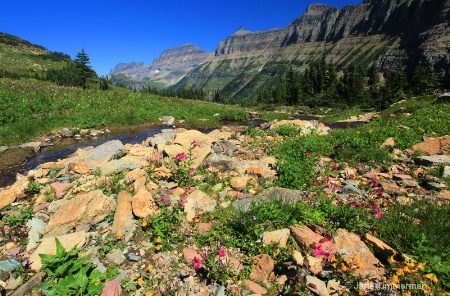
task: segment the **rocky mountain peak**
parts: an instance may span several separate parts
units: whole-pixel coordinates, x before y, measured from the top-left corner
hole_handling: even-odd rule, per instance
[[[320,15],[329,10],[335,8],[335,7],[329,5],[321,4],[311,4],[310,6],[309,4],[306,10],[306,14],[311,15]]]

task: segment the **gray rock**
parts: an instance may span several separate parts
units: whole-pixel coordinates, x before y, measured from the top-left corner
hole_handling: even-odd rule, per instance
[[[7,146],[0,146],[0,153],[5,151],[9,149]]]
[[[414,158],[414,161],[416,165],[420,165],[429,166],[439,164],[449,163],[450,161],[450,155],[430,155],[428,156],[421,156]]]
[[[14,269],[20,265],[20,262],[15,259],[8,259],[6,260],[0,261],[0,270],[3,271],[10,271]]]
[[[141,167],[131,162],[122,160],[112,160],[107,162],[100,165],[99,167],[101,171],[102,175],[107,175],[112,174],[119,173],[126,169],[133,170]]]
[[[215,296],[223,296],[227,295],[225,293],[225,287],[223,286],[219,286],[216,291]]]
[[[36,217],[33,217],[29,223],[30,229],[28,233],[28,238],[29,240],[27,245],[26,250],[29,251],[37,247],[38,245],[38,241],[40,237],[40,231],[46,228],[47,224],[47,223]]]
[[[121,141],[117,140],[112,140],[114,141],[109,141],[103,144],[96,147],[84,155],[84,160],[89,163],[89,162],[102,163],[108,161],[112,159],[118,154],[122,154],[125,150],[123,145]]]
[[[162,122],[162,125],[171,126],[172,126],[175,120],[175,118],[171,116],[163,116],[160,118]]]
[[[96,264],[96,269],[103,273],[106,272],[107,268],[105,266],[99,259],[100,258],[95,257],[89,261],[95,264]]]
[[[106,255],[106,259],[107,259],[111,262],[117,265],[121,265],[126,259],[127,258],[123,255],[121,250],[119,249],[113,249]]]
[[[359,189],[354,185],[349,183],[349,184],[344,185],[343,189],[343,193],[346,194],[353,194],[360,195],[364,194],[364,191]]]
[[[426,188],[430,190],[432,190],[439,191],[447,188],[447,186],[445,184],[437,182],[429,181],[427,181],[426,184]]]
[[[442,177],[445,178],[450,178],[450,166],[444,166],[443,171]]]
[[[249,198],[243,198],[236,201],[232,203],[233,209],[245,212],[249,211],[252,204],[258,204],[266,202],[280,201],[287,204],[294,204],[302,200],[307,196],[306,192],[299,190],[294,190],[276,187],[272,187],[264,190],[260,192],[257,196]]]
[[[448,101],[446,102],[450,101],[450,93],[443,93],[443,94],[439,96],[439,101],[443,101],[441,102]]]
[[[140,260],[141,258],[141,256],[136,255],[132,253],[128,253],[128,257],[130,261],[134,261],[136,262]]]

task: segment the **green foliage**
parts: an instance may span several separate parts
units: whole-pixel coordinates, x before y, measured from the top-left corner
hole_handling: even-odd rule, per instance
[[[318,156],[325,155],[329,155],[332,151],[332,147],[328,137],[322,136],[313,133],[307,136],[299,136],[292,138],[285,139],[274,148],[270,153],[278,159],[276,166],[279,176],[276,184],[281,187],[295,189],[300,189],[311,185],[314,179],[315,173],[313,168]]]
[[[169,114],[176,118],[185,120],[187,125],[194,125],[198,127],[215,127],[221,125],[220,120],[232,118],[239,120],[246,117],[246,112],[236,106],[226,106],[213,103],[175,99],[163,98],[147,93],[138,93],[114,87],[107,91],[89,88],[84,90],[79,88],[60,86],[48,82],[29,79],[14,80],[0,77],[0,145],[12,145],[29,141],[44,132],[64,127],[76,126],[81,128],[108,125],[131,125],[149,122],[158,122],[159,117]],[[213,116],[217,113],[222,116]],[[148,108],[149,104],[153,108]],[[201,118],[209,120],[199,120]]]
[[[26,191],[26,192],[28,195],[32,195],[36,194],[40,192],[40,188],[41,186],[38,182],[33,180],[33,181],[30,182],[29,186]]]
[[[397,204],[389,208],[383,216],[383,219],[379,219],[375,225],[382,240],[388,242],[394,248],[404,253],[411,255],[420,262],[427,262],[426,267],[429,272],[435,272],[443,288],[450,289],[450,249],[441,247],[450,245],[450,225],[448,218],[450,215],[450,207],[437,204],[434,200],[421,199],[417,199],[407,204]]]
[[[17,207],[12,208],[16,211],[20,211],[18,215],[6,215],[2,217],[1,222],[3,223],[2,232],[5,237],[10,239],[16,243],[27,244],[28,240],[28,234],[27,223],[31,218],[33,212],[31,207],[21,208]]]
[[[145,219],[142,224],[145,231],[150,234],[151,237],[156,240],[164,247],[170,246],[170,244],[176,244],[185,240],[185,235],[181,233],[180,226],[184,219],[185,214],[182,208],[177,206],[160,207],[160,213],[157,215],[152,215],[149,219]]]
[[[44,290],[46,295],[98,295],[102,292],[106,275],[95,269],[95,265],[87,261],[89,256],[78,257],[75,245],[70,251],[66,251],[57,238],[55,238],[56,248],[56,255],[51,255],[39,254],[43,265],[42,270],[44,271],[46,279],[40,287]]]

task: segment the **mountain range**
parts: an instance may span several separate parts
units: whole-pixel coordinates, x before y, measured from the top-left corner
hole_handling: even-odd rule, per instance
[[[362,4],[348,5],[341,9],[329,5],[313,4],[308,6],[306,12],[284,28],[253,32],[240,28],[226,39],[219,42],[215,52],[207,53],[193,44],[184,45],[163,51],[151,64],[137,63],[119,64],[110,72],[109,77],[113,82],[138,88],[145,86],[161,88],[171,86],[175,88],[192,87],[213,91],[218,90],[237,101],[241,101],[250,98],[275,81],[278,76],[285,73],[290,67],[300,71],[310,64],[319,60],[324,53],[328,61],[334,63],[340,71],[354,62],[366,68],[375,63],[380,72],[386,74],[404,67],[410,77],[418,65],[432,64],[436,70],[441,73],[450,67],[450,0],[364,0]]]

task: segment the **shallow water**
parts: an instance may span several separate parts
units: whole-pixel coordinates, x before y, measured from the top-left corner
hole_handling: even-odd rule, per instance
[[[24,173],[35,168],[42,163],[58,161],[58,159],[63,159],[74,153],[79,148],[91,146],[97,146],[112,140],[119,140],[124,144],[128,143],[133,144],[137,144],[158,133],[160,133],[163,127],[147,127],[143,128],[132,128],[125,132],[122,131],[114,133],[114,132],[104,134],[94,138],[90,137],[85,137],[80,140],[76,140],[72,138],[66,138],[59,140],[52,141],[53,145],[44,148],[33,156],[23,165],[12,167],[6,172],[0,173],[0,188],[13,184],[16,179],[16,173]]]

